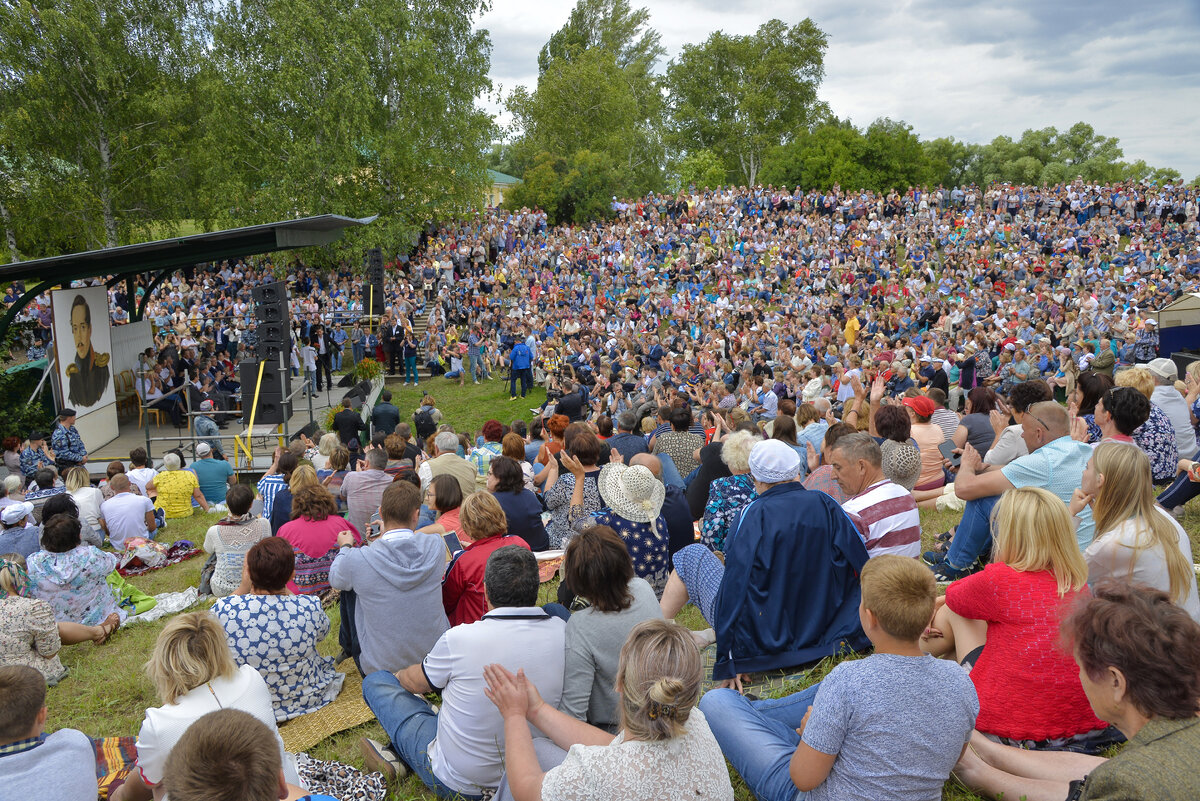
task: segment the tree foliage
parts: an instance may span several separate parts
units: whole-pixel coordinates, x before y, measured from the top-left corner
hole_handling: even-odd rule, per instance
[[[601,50],[611,53],[621,70],[631,68],[648,75],[657,61],[665,54],[659,33],[648,26],[649,12],[644,8],[633,10],[628,0],[579,0],[565,25],[552,35],[538,54],[539,75],[545,74],[555,62],[572,60],[588,50]]]
[[[575,219],[586,210],[599,215],[608,212],[611,195],[629,196],[662,189],[666,156],[662,135],[664,106],[660,79],[651,71],[663,52],[657,32],[647,27],[648,12],[644,9],[632,10],[627,0],[579,0],[566,24],[551,37],[539,56],[540,76],[533,92],[519,87],[505,101],[514,118],[516,137],[511,146],[513,168],[522,174],[527,186],[508,194],[506,201],[509,206],[539,205],[553,221]]]
[[[477,0],[420,0],[400,4],[378,0],[236,0],[220,7],[214,20],[211,68],[206,73],[205,145],[213,155],[206,178],[220,202],[208,215],[221,223],[242,224],[331,212],[355,216],[382,215],[374,225],[348,233],[337,250],[348,253],[368,243],[401,245],[412,240],[423,222],[477,205],[486,180],[484,152],[495,131],[491,120],[475,103],[487,88],[490,44],[486,31],[472,30],[472,19],[484,6]]]
[[[186,214],[188,191],[193,189],[191,109],[188,102],[202,48],[199,20],[201,9],[193,0],[57,0],[35,6],[28,0],[0,3],[0,141],[5,142],[0,155],[0,195],[5,201],[5,228],[11,232],[45,232],[28,238],[27,252],[39,256],[47,243],[58,244],[63,237],[74,248],[118,245],[163,220],[177,220]]]
[[[733,36],[717,30],[704,43],[685,45],[679,57],[667,69],[672,142],[683,153],[708,149],[733,169],[740,183],[755,184],[767,149],[787,144],[828,114],[826,105],[817,98],[817,90],[824,73],[825,34],[808,18],[790,27],[776,18],[761,25],[753,35]]]

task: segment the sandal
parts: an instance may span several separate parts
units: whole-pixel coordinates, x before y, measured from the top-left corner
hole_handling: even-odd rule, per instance
[[[104,645],[108,640],[114,631],[118,629],[120,625],[120,618],[118,614],[112,612],[100,625],[103,633],[100,639],[95,641],[96,645]]]
[[[934,538],[938,542],[949,543],[952,539],[956,532],[956,527],[939,534]]]

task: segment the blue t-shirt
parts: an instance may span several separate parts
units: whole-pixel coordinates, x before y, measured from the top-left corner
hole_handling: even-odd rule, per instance
[[[942,788],[970,736],[980,705],[968,673],[958,663],[933,658],[878,654],[838,664],[821,683],[802,740],[815,750],[837,756],[826,780],[807,794],[806,801],[829,801],[852,798],[887,798],[896,801],[921,801],[941,797]]]
[[[213,458],[205,458],[194,461],[191,468],[196,475],[200,489],[206,500],[211,504],[222,503],[225,499],[228,486],[228,477],[233,475],[233,469],[229,462]]]
[[[1082,473],[1093,453],[1092,446],[1065,436],[1047,443],[1032,453],[1018,458],[1001,468],[1002,475],[1016,488],[1031,486],[1046,489],[1069,505],[1074,489],[1081,487]],[[1077,541],[1081,551],[1087,548],[1094,536],[1094,523],[1090,507],[1085,507],[1077,516],[1080,522],[1076,530]]]

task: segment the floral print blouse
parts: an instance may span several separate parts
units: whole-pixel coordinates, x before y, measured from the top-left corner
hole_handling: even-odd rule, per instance
[[[79,623],[90,626],[99,625],[112,613],[118,613],[124,622],[126,614],[118,605],[114,594],[105,578],[116,569],[118,562],[117,555],[102,551],[91,545],[82,544],[65,553],[38,551],[27,558],[27,570],[33,585],[34,596],[49,603],[57,621]]]
[[[238,665],[250,665],[263,677],[271,694],[277,722],[281,722],[321,708],[336,698],[346,677],[334,670],[334,659],[318,654],[317,647],[329,632],[331,625],[318,597],[305,595],[232,595],[216,601],[211,611],[221,622]]]
[[[711,483],[708,500],[701,523],[701,541],[713,550],[724,552],[726,539],[734,521],[743,508],[757,497],[752,477],[748,474],[742,474],[716,479]]]

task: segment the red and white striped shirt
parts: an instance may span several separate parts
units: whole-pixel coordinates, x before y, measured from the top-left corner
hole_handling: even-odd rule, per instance
[[[842,506],[846,512],[862,521],[864,525],[859,527],[860,535],[865,531],[864,541],[870,558],[885,554],[894,554],[916,558],[920,555],[920,538],[921,534],[919,512],[911,493],[899,485],[886,478],[869,486],[866,490],[844,502]]]

